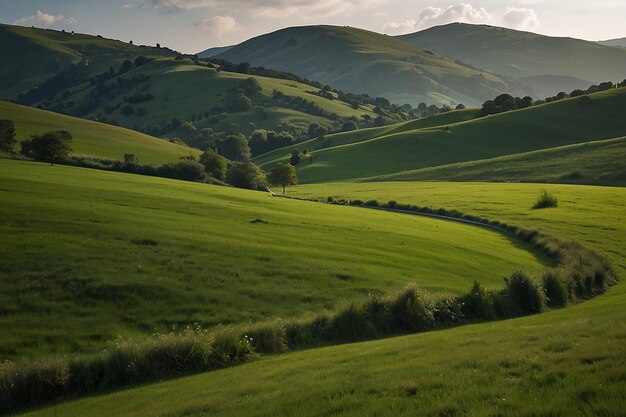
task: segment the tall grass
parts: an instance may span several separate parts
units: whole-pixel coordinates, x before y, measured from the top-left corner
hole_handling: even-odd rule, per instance
[[[535,203],[531,208],[536,209],[549,208],[558,207],[558,198],[544,189]]]
[[[519,239],[529,242],[557,260],[557,266],[536,277],[521,271],[514,271],[505,280],[505,287],[499,291],[487,291],[476,282],[466,294],[454,297],[430,293],[414,284],[396,293],[385,295],[371,295],[363,302],[345,301],[334,311],[307,318],[280,320],[243,327],[210,331],[189,328],[179,334],[157,335],[138,341],[117,340],[106,351],[94,356],[68,356],[35,362],[18,364],[7,362],[0,365],[0,413],[8,413],[54,401],[150,381],[155,381],[244,363],[259,354],[279,354],[292,350],[324,345],[350,342],[424,331],[472,322],[500,319],[541,312],[547,308],[556,308],[601,294],[618,280],[608,260],[575,242],[564,242],[536,231],[521,228],[457,212],[403,205],[393,202],[393,207],[397,209],[443,215],[478,222],[514,235]],[[373,207],[390,207],[371,200],[367,205]]]

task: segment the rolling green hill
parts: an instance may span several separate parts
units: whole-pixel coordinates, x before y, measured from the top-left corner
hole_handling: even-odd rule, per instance
[[[342,138],[343,145],[314,150],[311,162],[307,161],[298,166],[298,176],[302,182],[320,182],[353,179],[398,173],[404,171],[472,161],[597,140],[608,139],[622,136],[626,130],[626,120],[623,116],[626,105],[626,87],[595,94],[573,98],[462,122],[387,134],[383,130],[380,135],[353,144],[346,138]],[[277,151],[266,157],[262,156],[256,160],[263,167],[268,169],[288,157],[284,151],[282,155]],[[568,168],[565,174],[573,170]]]
[[[623,392],[626,370],[624,355],[626,285],[622,282],[601,297],[564,309],[530,317],[362,343],[310,350],[272,357],[234,368],[74,401],[23,414],[30,417],[43,417],[52,415],[109,417],[122,415],[133,417],[155,414],[171,416],[315,416],[326,415],[349,416],[375,415],[386,416],[534,416],[597,415],[620,417],[626,404]],[[297,187],[297,195],[388,200],[393,199],[402,203],[451,208],[540,229],[564,239],[577,239],[610,257],[622,278],[626,272],[626,256],[620,248],[626,247],[624,213],[626,188],[523,184],[406,183],[326,184]],[[530,210],[530,206],[543,187],[559,196],[561,205],[555,210]],[[355,214],[355,209],[343,207],[345,211]]]
[[[99,93],[98,86],[85,83],[69,91],[69,95],[48,101],[47,105],[51,110],[67,112],[83,117],[92,115],[96,118],[103,118],[137,130],[158,131],[163,122],[169,123],[172,117],[191,122],[198,130],[208,127],[218,130],[224,129],[248,134],[256,128],[278,130],[280,124],[284,122],[300,125],[304,129],[314,122],[327,126],[333,125],[334,121],[328,116],[298,108],[292,108],[272,97],[275,90],[287,96],[302,98],[329,113],[335,114],[342,118],[360,117],[366,114],[374,119],[373,106],[365,106],[355,109],[348,104],[339,100],[332,100],[313,94],[318,89],[298,82],[223,71],[197,64],[190,60],[159,59],[135,68],[105,84],[114,86],[119,78],[143,80],[113,92]],[[263,89],[250,95],[253,106],[262,106],[263,114],[254,108],[238,111],[225,110],[225,99],[236,96],[233,92],[249,78],[254,78]],[[128,97],[142,97],[148,94],[154,97],[135,103],[128,103]],[[171,130],[166,132],[167,136],[178,136],[188,139],[184,131]],[[226,118],[214,123],[210,117],[225,114]],[[125,112],[123,106],[130,106],[133,110]]]
[[[387,293],[415,282],[431,290],[457,294],[467,291],[476,279],[489,288],[501,288],[502,278],[514,267],[537,271],[549,262],[544,255],[511,237],[483,228],[427,218],[401,216],[364,209],[344,211],[342,207],[275,198],[266,193],[111,172],[3,159],[0,165],[0,225],[2,262],[0,277],[0,359],[4,359],[99,351],[119,335],[127,339],[179,330],[196,324],[202,327],[243,324],[279,317],[290,318],[334,309],[342,299],[363,300],[371,293]]]
[[[493,26],[454,23],[446,25],[438,26],[415,33],[399,36],[398,39],[436,52],[504,76],[519,80],[533,88],[533,98],[540,99],[554,95],[560,91],[569,92],[577,88],[586,88],[591,84],[606,81],[619,82],[626,78],[626,50],[577,39],[552,37]],[[542,77],[551,76],[551,83],[546,83]]]
[[[326,26],[309,26],[288,28],[251,39],[216,56],[232,62],[248,62],[254,65],[287,71],[331,85],[336,88],[355,93],[364,92],[385,97],[396,103],[408,103],[415,106],[420,102],[448,104],[452,101],[473,105],[481,104],[487,99],[513,88],[500,78],[482,70],[474,68],[384,35],[350,27]]]
[[[342,120],[353,118],[364,124],[363,116],[373,120],[376,116],[373,105],[363,104],[356,107],[332,94],[328,97],[321,96],[318,88],[295,81],[224,71],[191,58],[181,56],[166,48],[139,46],[95,36],[7,25],[0,25],[0,52],[7,62],[0,70],[0,98],[15,100],[38,107],[70,115],[119,125],[160,137],[179,137],[192,144],[199,146],[202,128],[211,128],[214,133],[242,133],[248,135],[256,128],[290,132],[297,136],[302,135],[311,123],[317,123],[333,130],[341,128]],[[261,92],[248,93],[251,103],[236,109],[233,103],[238,96],[241,84],[248,78],[254,78],[262,88]],[[187,130],[178,128],[184,120],[193,126]],[[274,90],[284,95],[280,100],[274,97]]]
[[[540,150],[526,153],[510,155],[491,159],[474,161],[398,173],[369,179],[373,181],[490,181],[511,182],[539,182],[585,184],[611,185],[626,186],[626,137],[615,138]]]
[[[0,68],[0,99],[15,99],[19,94],[39,85],[55,74],[68,70],[71,64],[83,64],[84,74],[92,76],[107,70],[112,66],[118,68],[124,60],[133,60],[140,56],[174,56],[174,52],[168,49],[138,46],[123,42],[85,34],[72,33],[53,30],[0,24],[0,54],[3,58],[3,64]]]
[[[150,164],[160,164],[177,161],[181,157],[187,156],[191,153],[198,156],[198,151],[160,139],[119,127],[59,114],[3,101],[0,101],[0,118],[14,121],[17,139],[21,141],[28,138],[32,135],[57,130],[67,130],[74,136],[71,146],[74,154],[84,155],[121,160],[125,153],[133,153],[141,163]],[[18,144],[15,151],[19,150]]]

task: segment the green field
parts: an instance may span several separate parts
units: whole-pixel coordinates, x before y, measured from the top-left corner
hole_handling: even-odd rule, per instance
[[[483,160],[455,164],[404,172],[368,179],[372,181],[487,181],[512,182],[536,182],[611,185],[626,186],[626,167],[623,162],[626,158],[626,137],[595,141],[571,145]]]
[[[621,416],[626,405],[623,388],[626,380],[626,329],[623,305],[626,298],[626,287],[622,282],[601,297],[582,304],[536,316],[376,341],[303,351],[265,359],[239,367],[72,402],[26,414],[32,416],[62,415],[67,416],[138,416],[153,414],[172,416],[281,415],[315,416],[322,415],[359,416],[363,415],[502,416]],[[626,190],[622,188],[530,184],[438,183],[402,183],[334,184],[298,186],[292,194],[301,196],[393,199],[405,203],[452,208],[542,230],[563,239],[576,239],[609,257],[622,278],[626,272]],[[556,194],[561,204],[555,209],[529,210],[537,195],[545,188]],[[348,207],[335,207],[356,216],[362,210]]]
[[[626,128],[626,119],[622,116],[626,103],[626,87],[586,96],[578,97],[457,123],[452,123],[389,134],[382,130],[379,136],[350,142],[344,135],[339,145],[313,151],[313,163],[306,162],[298,166],[298,175],[301,182],[308,183],[349,180],[396,173],[405,171],[484,159],[585,142],[620,137]],[[256,162],[267,170],[281,160],[280,151],[257,158]],[[578,166],[571,166],[564,174],[576,170]],[[283,151],[283,161],[287,158]]]
[[[28,138],[32,135],[58,130],[67,130],[74,136],[71,145],[74,154],[84,155],[121,160],[125,153],[133,153],[143,164],[159,164],[176,161],[180,158],[190,154],[199,155],[198,150],[175,144],[134,131],[118,127],[41,110],[6,102],[0,100],[0,118],[14,121],[16,130],[16,138],[20,141]],[[15,150],[19,152],[19,143]]]
[[[275,198],[263,193],[141,176],[20,161],[0,160],[2,260],[1,280],[0,351],[2,359],[16,359],[59,352],[93,352],[118,336],[133,337],[178,330],[195,323],[205,327],[253,322],[276,317],[290,318],[335,308],[341,299],[365,299],[369,293],[388,293],[414,282],[430,290],[456,294],[467,291],[475,280],[490,288],[502,288],[503,279],[515,266],[537,272],[548,260],[512,238],[483,228],[413,216],[413,217]]]

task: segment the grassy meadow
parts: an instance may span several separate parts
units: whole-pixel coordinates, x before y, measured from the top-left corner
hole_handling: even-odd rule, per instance
[[[203,327],[254,322],[277,317],[296,317],[336,307],[342,299],[365,299],[369,293],[386,293],[403,288],[409,283],[423,285],[425,289],[455,294],[467,291],[476,280],[488,288],[502,288],[503,278],[515,267],[537,271],[549,262],[540,254],[510,237],[484,228],[431,219],[274,198],[265,193],[118,173],[0,159],[2,258],[1,280],[0,353],[3,360],[57,353],[97,351],[117,337],[134,338],[158,332],[178,331],[195,323]]]
[[[387,134],[384,130],[380,135],[351,143],[344,137],[341,144],[323,149],[314,150],[312,163],[305,162],[298,168],[298,175],[302,183],[312,183],[358,179],[456,163],[473,161],[598,140],[622,137],[626,126],[623,111],[626,101],[626,87],[590,95],[567,99],[523,109],[456,123],[450,123]],[[255,159],[262,167],[268,169],[281,160],[279,152]],[[282,161],[287,160],[287,155],[283,152]],[[361,132],[353,132],[355,136]]]
[[[110,125],[77,118],[20,105],[0,100],[0,118],[10,120],[15,123],[16,137],[19,141],[27,139],[32,135],[58,130],[67,130],[73,135],[71,146],[73,153],[83,155],[122,160],[125,153],[134,154],[143,164],[160,164],[177,161],[181,157],[187,156],[191,153],[197,156],[201,153],[196,150],[137,132]],[[15,150],[19,150],[18,143]]]
[[[614,139],[600,140],[524,153],[488,159],[447,165],[410,171],[367,179],[367,181],[487,181],[510,182],[535,182],[609,185],[626,186],[626,168],[623,163],[626,158],[626,136]]]
[[[25,414],[31,416],[61,415],[66,416],[138,416],[155,414],[171,416],[264,416],[277,415],[400,416],[404,415],[449,416],[621,416],[626,405],[623,389],[626,379],[626,329],[623,305],[626,298],[626,287],[622,282],[602,296],[575,306],[534,316],[376,341],[309,350],[264,359],[238,367],[71,402]],[[619,188],[534,184],[432,183],[379,183],[307,185],[294,188],[290,194],[306,197],[371,198],[455,209],[538,229],[563,239],[576,239],[610,258],[620,276],[626,274],[626,221],[626,190]],[[544,187],[559,198],[558,208],[534,210],[530,208]],[[356,216],[362,209],[335,207]]]

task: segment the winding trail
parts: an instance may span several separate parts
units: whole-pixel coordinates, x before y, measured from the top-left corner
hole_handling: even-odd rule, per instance
[[[419,212],[415,211],[389,208],[383,207],[364,206],[362,205],[355,206],[348,204],[345,206],[392,212],[403,214],[414,215],[440,219],[452,221],[486,228],[498,231],[507,235],[512,235],[512,232],[504,228],[486,223],[465,219],[450,216]],[[267,189],[272,197],[276,197],[302,201],[314,202],[316,203],[334,205],[341,205],[335,203],[322,201],[311,199],[290,196],[277,194],[273,192],[268,188]]]

